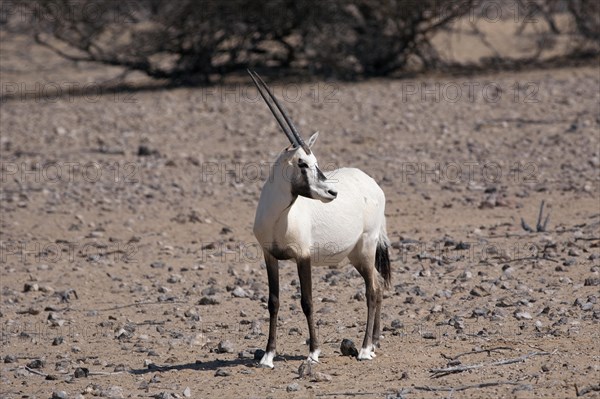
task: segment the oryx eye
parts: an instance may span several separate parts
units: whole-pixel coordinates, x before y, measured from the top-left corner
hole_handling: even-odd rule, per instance
[[[308,164],[304,163],[306,162],[300,161],[299,160],[298,165],[301,168],[308,168]]]

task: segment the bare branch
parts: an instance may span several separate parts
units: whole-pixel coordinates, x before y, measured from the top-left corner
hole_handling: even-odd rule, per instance
[[[600,385],[591,385],[586,387],[582,389],[578,389],[577,385],[575,385],[576,393],[577,397],[582,396],[590,392],[599,391],[600,391]]]
[[[442,387],[420,386],[413,387],[418,390],[429,391],[436,391],[449,392],[462,391],[470,389],[478,389],[497,386],[506,385],[519,385],[517,386],[526,385],[517,382],[505,381],[491,381],[491,382],[455,387]]]
[[[504,365],[522,362],[531,357],[547,355],[551,355],[555,352],[532,352],[517,358],[505,359],[493,362],[475,364],[473,365],[463,365],[451,367],[435,369],[430,370],[433,378],[437,378],[445,376],[451,374],[484,367]]]
[[[467,355],[483,353],[487,353],[489,357],[491,353],[491,352],[495,352],[503,350],[514,350],[513,348],[509,347],[493,347],[495,348],[484,349],[467,352],[461,353],[452,357],[442,354],[442,357],[449,360],[455,360],[459,358],[460,357]]]

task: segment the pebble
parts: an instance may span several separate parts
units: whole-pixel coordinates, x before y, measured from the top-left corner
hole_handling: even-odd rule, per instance
[[[126,339],[131,337],[131,333],[128,331],[122,328],[117,332],[115,337],[118,339]]]
[[[68,394],[64,391],[54,391],[52,394],[52,399],[68,399]]]
[[[221,302],[219,300],[213,297],[207,296],[203,296],[198,303],[200,305],[217,305]]]
[[[184,397],[191,397],[191,389],[188,387],[186,387],[183,391],[182,393]]]
[[[243,350],[245,351],[240,351],[238,354],[238,358],[243,359],[254,359],[254,354],[248,351]]]
[[[596,286],[600,285],[600,278],[586,278],[584,281],[584,286]]]
[[[152,262],[150,265],[151,268],[163,268],[165,267],[165,263],[160,261],[154,261],[156,262]]]
[[[302,332],[300,328],[298,327],[291,327],[288,332],[288,335],[298,335],[296,336],[302,335]]]
[[[113,371],[116,372],[120,372],[127,371],[128,369],[128,367],[123,364],[120,364],[115,366]]]
[[[471,244],[460,241],[455,247],[455,250],[465,250],[470,249],[471,245]]]
[[[184,316],[187,318],[189,318],[194,321],[199,321],[200,319],[200,317],[198,313],[195,309],[191,308],[192,309],[189,309],[184,312]]]
[[[239,298],[244,298],[248,297],[248,293],[242,288],[240,286],[236,286],[234,290],[232,292],[232,296]]]
[[[234,351],[234,347],[230,340],[223,340],[218,343],[217,349],[217,353],[233,353]]]
[[[89,369],[80,367],[79,367],[75,369],[74,373],[74,377],[77,378],[87,378],[89,374]]]
[[[543,327],[543,323],[539,320],[538,319],[535,323],[535,325],[538,329]]]
[[[254,335],[260,335],[262,332],[262,325],[260,321],[258,320],[253,320],[251,323],[251,334]]]
[[[13,355],[5,355],[4,359],[4,363],[15,363],[17,361],[17,357]]]
[[[106,390],[102,390],[101,393],[101,397],[106,397],[112,399],[120,399],[124,398],[124,392],[122,387],[114,385],[110,385]]]
[[[84,389],[84,393],[86,394],[90,394],[93,396],[100,396],[102,392],[101,393],[101,388],[99,385],[95,384],[90,384]]]
[[[300,387],[298,383],[291,383],[286,387],[286,391],[289,392],[294,392],[299,391]]]
[[[256,360],[260,361],[263,357],[265,353],[265,351],[261,349],[258,349],[254,351],[254,360]]]
[[[231,372],[228,370],[220,368],[221,369],[217,369],[214,376],[223,377],[231,376]]]
[[[563,262],[564,267],[565,266],[571,266],[575,264],[576,264],[576,259],[572,258],[570,258],[568,259]]]
[[[365,301],[365,294],[362,290],[358,290],[352,298],[358,301]]]
[[[489,311],[488,309],[484,308],[475,308],[472,313],[475,317],[483,317],[487,315]]]
[[[568,255],[571,256],[576,256],[574,257],[580,256],[580,252],[575,249],[571,248],[570,250],[569,248]]]
[[[439,313],[443,311],[442,305],[438,304],[437,304],[433,306],[433,308],[429,311],[432,313]]]
[[[332,381],[332,377],[331,375],[320,372],[312,372],[311,375],[310,381],[313,382],[325,382]]]
[[[400,329],[404,328],[404,324],[401,320],[397,319],[394,319],[391,323],[391,327],[394,329]]]
[[[459,275],[459,279],[462,281],[466,281],[472,279],[472,272],[465,270],[464,272]]]
[[[319,309],[316,313],[323,314],[329,314],[333,312],[334,310],[332,307],[327,305]]]
[[[358,351],[353,341],[349,339],[343,339],[341,343],[340,350],[343,356],[350,356],[354,357],[358,356]]]
[[[23,368],[17,368],[16,370],[15,368],[14,374],[15,378],[27,378],[31,377],[30,372]]]
[[[312,374],[312,364],[309,360],[305,360],[307,361],[302,362],[299,367],[297,373],[298,371],[299,378],[301,379]]]
[[[550,367],[546,364],[543,364],[541,368],[543,372],[548,372],[550,371]]]
[[[465,325],[464,321],[460,318],[456,316],[449,320],[449,325],[453,326],[457,331],[464,330],[465,326]]]
[[[23,291],[26,292],[31,292],[38,291],[39,289],[39,285],[36,283],[30,284],[32,283],[26,283],[25,282]]]
[[[470,292],[470,294],[477,297],[485,297],[490,295],[489,291],[479,285],[476,285]]]
[[[527,312],[525,312],[515,311],[514,315],[517,320],[531,320],[532,318],[531,314]]]
[[[42,359],[35,359],[27,364],[27,368],[28,367],[32,369],[39,369],[44,367],[45,365],[45,361]]]

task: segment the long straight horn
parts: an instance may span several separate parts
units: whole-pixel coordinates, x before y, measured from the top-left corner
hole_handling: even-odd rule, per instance
[[[247,70],[264,101],[265,101],[272,113],[276,119],[282,130],[289,140],[293,146],[298,147],[299,145],[295,138],[293,134],[286,125],[269,100],[269,98],[264,94],[263,89],[253,75],[252,71]]]
[[[311,151],[310,149],[306,144],[302,138],[294,124],[288,114],[285,108],[281,105],[277,99],[266,84],[262,79],[256,72],[248,70],[248,72],[251,76],[255,84],[258,86],[255,76],[256,76],[273,101],[285,120],[292,133],[295,140],[296,141],[291,143],[297,146],[301,146],[306,153],[310,155]],[[271,111],[275,114],[271,105],[269,105]],[[265,97],[261,90],[261,94],[266,101],[267,101]],[[279,117],[277,121],[280,121]],[[287,131],[285,135],[288,135]]]

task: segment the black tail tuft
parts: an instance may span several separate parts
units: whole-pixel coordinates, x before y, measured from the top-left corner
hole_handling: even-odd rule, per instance
[[[390,286],[391,282],[391,268],[388,243],[386,239],[384,239],[379,241],[377,246],[376,253],[376,259],[375,264],[376,268],[384,280],[384,286],[387,290]]]

